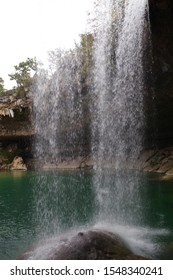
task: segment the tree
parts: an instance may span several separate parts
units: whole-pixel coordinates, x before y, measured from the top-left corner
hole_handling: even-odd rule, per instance
[[[23,95],[28,93],[31,85],[32,85],[33,76],[35,72],[37,69],[37,63],[35,58],[27,58],[27,60],[19,63],[18,65],[14,66],[14,67],[16,71],[14,74],[9,74],[10,80],[15,80],[17,84],[17,87],[15,87],[16,93],[19,94]]]
[[[4,81],[0,76],[0,95],[4,93],[5,89],[4,88]]]
[[[92,34],[88,33],[84,34],[81,34],[80,37],[81,39],[79,49],[78,49],[80,60],[81,83],[85,86],[90,86],[91,82],[90,80],[91,76],[91,71],[93,60],[93,44],[94,38]]]

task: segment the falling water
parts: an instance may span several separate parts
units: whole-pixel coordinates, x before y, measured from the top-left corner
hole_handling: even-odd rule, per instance
[[[122,223],[133,223],[137,222],[137,216],[141,219],[141,203],[138,190],[139,188],[139,183],[136,176],[130,176],[123,170],[134,167],[136,161],[143,146],[145,123],[144,110],[143,106],[145,89],[143,67],[144,42],[146,25],[146,17],[148,2],[147,0],[106,1],[102,0],[97,8],[97,21],[98,31],[96,35],[94,50],[95,54],[94,81],[96,116],[93,122],[93,149],[96,174],[94,180],[97,195],[98,205],[98,214],[97,219],[108,221],[112,223],[114,221]],[[120,170],[116,177],[112,176],[112,168]]]
[[[50,53],[50,67],[53,68],[51,73],[41,68],[39,73],[34,96],[35,125],[36,133],[35,149],[36,155],[44,164],[56,164],[68,156],[69,158],[73,158],[75,155],[75,149],[79,148],[80,142],[82,145],[83,137],[83,132],[81,123],[82,119],[82,111],[83,113],[81,92],[78,67],[79,69],[79,62],[76,54],[71,51],[58,50]],[[81,149],[77,154],[80,155]]]
[[[59,204],[59,193],[61,188],[63,197],[63,183],[60,176],[57,181],[56,170],[58,164],[62,164],[71,160],[76,157],[84,156],[86,151],[81,148],[84,146],[85,138],[85,132],[83,126],[83,116],[84,112],[82,101],[83,100],[79,74],[80,60],[77,52],[61,50],[59,49],[54,51],[50,52],[49,56],[51,69],[46,70],[41,66],[38,72],[38,76],[34,90],[34,111],[36,136],[34,149],[36,158],[40,168],[47,169],[55,169],[55,174],[52,173],[50,180],[41,175],[34,180],[35,189],[34,193],[35,203],[35,222],[40,234],[45,236],[51,233],[57,232],[58,227],[59,227],[61,216],[56,207],[54,206]]]
[[[92,120],[91,128],[92,132],[92,155],[94,159],[94,185],[96,196],[96,213],[94,222],[98,225],[99,223],[110,224],[119,224],[120,229],[123,224],[134,225],[139,224],[142,213],[138,176],[128,174],[127,169],[133,167],[143,147],[145,124],[144,110],[143,106],[145,89],[143,67],[145,30],[147,26],[146,19],[148,0],[116,0],[100,0],[96,6],[95,12],[94,41],[93,52],[94,60],[90,84],[91,89],[88,93],[90,103],[90,116]],[[35,147],[35,154],[42,164],[52,167],[65,160],[85,155],[84,149],[87,134],[84,122],[87,115],[85,111],[86,101],[82,93],[81,62],[76,52],[57,51],[56,55],[52,56],[55,68],[53,74],[41,69],[38,77],[37,86],[34,93],[34,107],[36,136]],[[44,231],[44,235],[57,232],[59,224],[57,218],[57,211],[54,207],[58,201],[57,193],[64,183],[53,175],[50,183],[45,182],[45,177],[40,176],[35,184],[36,218],[36,223],[39,223],[40,231]],[[47,196],[43,195],[47,189]],[[73,216],[71,222],[73,223]]]

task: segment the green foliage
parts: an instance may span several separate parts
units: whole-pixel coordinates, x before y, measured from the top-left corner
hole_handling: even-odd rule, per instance
[[[91,75],[91,71],[93,63],[93,43],[94,39],[93,34],[89,33],[85,33],[87,34],[81,34],[80,37],[81,38],[80,45],[76,47],[78,55],[78,58],[80,62],[80,79],[82,87],[82,92],[85,93],[87,92],[88,86],[89,88],[92,82],[91,79],[92,79]]]
[[[57,71],[59,74],[58,78],[59,84],[58,84],[61,94],[65,96],[67,90],[63,90],[66,88],[67,80],[66,74],[70,75],[69,79],[73,77],[73,81],[70,86],[74,88],[78,88],[77,92],[81,90],[82,93],[87,93],[88,88],[90,87],[92,82],[91,71],[93,63],[93,43],[94,39],[93,34],[90,33],[80,34],[80,43],[76,45],[74,49],[66,50],[61,49],[57,49],[48,53],[49,57],[49,66],[50,82],[52,76],[52,79]],[[76,83],[75,85],[74,87],[74,83]],[[80,86],[80,90],[79,89]]]
[[[0,76],[0,95],[4,93],[5,92],[4,85],[4,81]]]
[[[81,74],[83,83],[87,78],[91,69],[92,65],[92,61],[93,51],[92,46],[93,48],[93,35],[91,34],[82,34],[80,35],[81,39],[80,48],[81,68]]]
[[[32,83],[33,77],[32,79],[33,74],[37,69],[37,63],[35,58],[27,58],[27,60],[19,63],[18,65],[14,66],[16,72],[13,74],[9,74],[10,80],[15,80],[17,85],[17,86],[15,89],[17,94],[22,95],[24,95],[28,93],[31,85],[32,85]]]

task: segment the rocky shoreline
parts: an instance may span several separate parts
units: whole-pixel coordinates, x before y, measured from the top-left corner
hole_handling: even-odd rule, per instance
[[[173,147],[165,147],[167,148],[159,149],[153,149],[144,151],[139,158],[136,163],[136,169],[138,169],[145,172],[156,173],[161,175],[160,179],[173,179]]]
[[[162,179],[173,179],[173,147],[165,147],[167,148],[159,149],[155,149],[145,150],[136,161],[136,162],[132,164],[129,162],[125,168],[131,170],[137,170],[152,173],[156,173],[160,174]],[[57,164],[46,164],[41,167],[45,170],[58,169],[92,169],[93,167],[93,162],[91,158],[90,157],[86,157],[84,158],[80,157],[72,160],[69,159]]]
[[[129,161],[125,167],[125,169],[130,170],[136,170],[151,173],[156,173],[160,175],[160,179],[165,180],[173,180],[173,147],[167,147],[162,149],[153,149],[145,150],[140,156],[133,164]],[[0,165],[0,170],[24,170],[37,169],[37,165],[43,170],[78,170],[82,169],[84,170],[89,169],[93,169],[93,160],[89,157],[78,157],[74,159],[67,158],[60,162],[54,163],[48,163],[44,164],[39,163],[35,160],[31,160],[25,163],[21,156],[15,156],[12,162],[9,164]],[[114,168],[112,165],[110,168]]]

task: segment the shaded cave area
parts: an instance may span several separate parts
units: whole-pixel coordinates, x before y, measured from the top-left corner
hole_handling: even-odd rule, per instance
[[[4,103],[1,99],[0,106],[0,168],[11,163],[16,156],[23,158],[25,162],[30,161],[33,157],[33,151],[32,146],[33,148],[34,130],[32,124],[31,116],[31,112],[30,101],[29,104],[23,100],[20,106],[16,105],[20,99],[16,99],[11,102],[8,100]],[[7,91],[6,96],[10,95]],[[10,115],[10,111],[11,113],[13,115]]]

